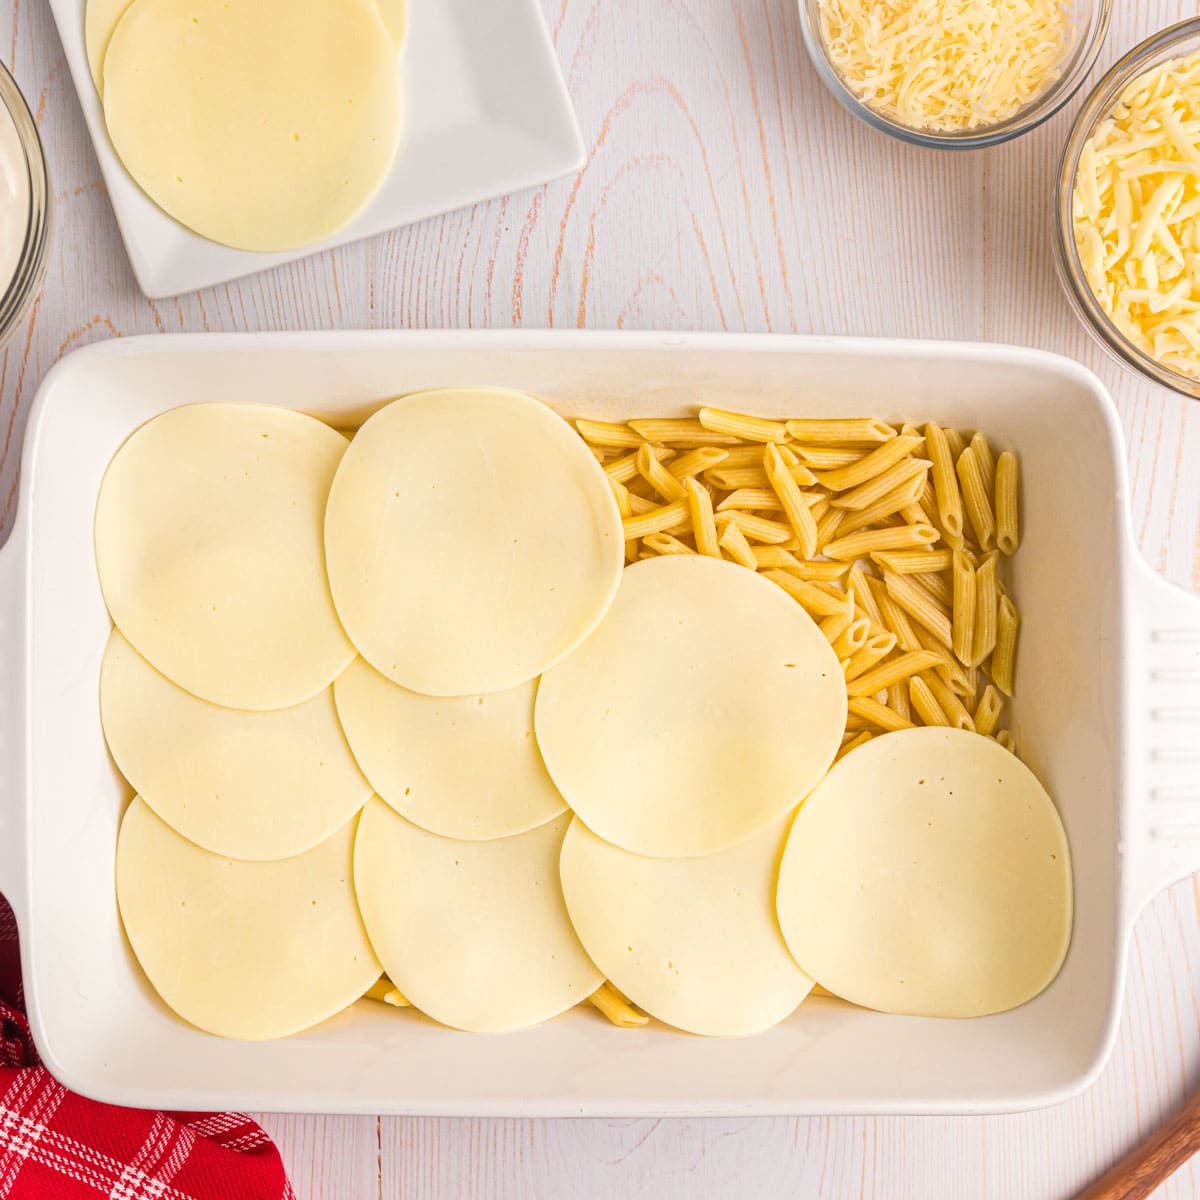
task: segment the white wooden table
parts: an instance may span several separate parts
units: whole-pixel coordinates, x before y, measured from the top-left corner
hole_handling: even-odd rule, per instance
[[[138,293],[127,264],[53,26],[40,0],[12,0],[0,14],[0,47],[36,113],[54,177],[54,243],[44,296],[30,321],[0,358],[0,538],[13,520],[22,434],[29,401],[48,366],[73,347],[112,336],[170,331],[521,325],[788,331],[1012,341],[1064,352],[1096,369],[1118,397],[1132,465],[1135,528],[1151,564],[1188,587],[1200,584],[1200,408],[1137,381],[1103,358],[1078,326],[1055,282],[1050,255],[1051,180],[1074,106],[1039,131],[1000,150],[953,155],[904,148],[852,121],[824,92],[802,54],[794,0],[543,0],[590,154],[578,176],[179,301],[150,303]],[[267,1116],[302,1198],[365,1200],[369,1197],[705,1200],[871,1197],[905,1200],[1057,1200],[1065,1198],[1168,1114],[1200,1080],[1200,880],[1193,879],[1158,897],[1139,921],[1118,1045],[1107,1069],[1091,1091],[1053,1111],[1003,1118],[604,1121],[456,1120]],[[1120,0],[1104,63],[1154,30],[1197,11],[1184,0]],[[1200,1167],[1192,1167],[1158,1193],[1177,1200],[1200,1195]]]

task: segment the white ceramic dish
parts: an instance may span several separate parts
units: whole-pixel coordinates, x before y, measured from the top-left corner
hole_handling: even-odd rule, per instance
[[[1124,455],[1113,405],[1097,379],[1075,363],[1033,351],[974,345],[715,335],[412,333],[167,337],[116,340],[69,355],[44,380],[29,424],[16,529],[0,555],[0,887],[18,912],[28,1005],[36,1041],[50,1069],[73,1089],[114,1102],[155,1107],[468,1114],[979,1113],[1047,1105],[1078,1091],[1099,1071],[1113,1043],[1133,918],[1153,891],[1200,864],[1197,722],[1200,717],[1200,602],[1156,577],[1136,553],[1129,528]],[[748,408],[765,415],[875,415],[979,427],[1023,455],[1026,531],[1015,582],[1024,616],[1018,732],[1025,756],[1057,795],[1072,845],[1077,889],[1074,941],[1061,977],[1033,1003],[1001,1016],[961,1022],[890,1017],[815,998],[775,1031],[747,1040],[706,1040],[665,1030],[619,1031],[586,1010],[529,1031],[503,1036],[462,1035],[367,1001],[296,1039],[265,1043],[226,1042],[192,1030],[168,1013],[148,989],[122,938],[113,893],[113,845],[126,793],[105,752],[97,711],[97,674],[108,628],[94,569],[91,534],[96,491],[109,457],[136,426],[169,406],[216,397],[296,405],[348,427],[396,393],[426,387],[489,383],[533,390],[572,415],[676,415],[703,401]]]
[[[101,104],[88,69],[83,37],[85,0],[49,0],[68,64],[137,282],[149,298],[161,298],[218,284],[498,195],[533,186],[579,168],[585,159],[583,143],[539,0],[411,0],[409,36],[401,62],[404,87],[404,125],[400,150],[388,179],[366,210],[337,236],[311,247],[280,253],[256,253],[231,249],[195,235],[161,211],[136,185],[115,154],[107,133]]]

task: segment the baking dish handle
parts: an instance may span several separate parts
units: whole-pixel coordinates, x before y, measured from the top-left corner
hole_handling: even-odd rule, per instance
[[[1140,724],[1131,740],[1135,794],[1130,800],[1135,824],[1127,833],[1126,853],[1131,857],[1134,916],[1156,892],[1200,868],[1200,597],[1163,579],[1143,562],[1139,562],[1138,585],[1134,600],[1140,610],[1132,631],[1130,677],[1135,682],[1135,720]]]
[[[9,901],[20,920],[25,907],[26,880],[24,867],[26,843],[22,797],[24,791],[26,706],[25,701],[25,661],[26,597],[23,584],[26,577],[24,557],[27,536],[19,519],[7,542],[0,547],[0,891]]]

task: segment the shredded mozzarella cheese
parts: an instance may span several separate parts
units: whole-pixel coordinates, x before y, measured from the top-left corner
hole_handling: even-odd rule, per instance
[[[1081,152],[1073,199],[1074,237],[1087,282],[1103,310],[1132,345],[1172,369],[1200,379],[1200,52],[1159,65],[1130,83],[1111,115],[1098,124]]]
[[[821,31],[831,62],[854,94],[872,109],[911,128],[936,131],[970,131],[1006,121],[1034,100],[1057,78],[1072,35],[1068,0],[820,0]]]

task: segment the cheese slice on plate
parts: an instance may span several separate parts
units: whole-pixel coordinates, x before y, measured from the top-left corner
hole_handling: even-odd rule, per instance
[[[847,715],[846,688],[838,659],[811,617],[777,585],[740,566],[695,554],[645,560],[626,569],[615,603],[592,637],[540,681],[535,717],[538,742],[552,777],[571,808],[600,836],[633,852],[664,857],[688,857],[713,853],[746,838],[795,806],[823,775],[838,751]]]
[[[201,698],[227,707],[263,710],[295,706],[328,687],[355,656],[334,611],[325,570],[322,524],[328,488],[348,443],[343,436],[311,417],[273,406],[216,403],[185,406],[167,411],[138,429],[113,457],[102,483],[96,510],[95,543],[101,588],[113,621],[138,652],[172,681]]]
[[[558,876],[558,858],[570,817],[564,816],[519,836],[484,842],[468,842],[438,837],[411,824],[377,799],[370,802],[361,817],[354,862],[355,884],[361,910],[372,942],[391,981],[418,1009],[444,1024],[471,1032],[500,1032],[524,1028],[552,1018],[586,999],[604,980],[584,951],[567,915]]]
[[[1050,796],[1025,765],[990,739],[966,731],[929,727],[877,736],[842,759],[803,804],[792,827],[780,870],[778,909],[784,935],[799,965],[828,991],[854,1003],[885,1012],[938,1017],[974,1017],[1008,1010],[1036,996],[1057,976],[1070,942],[1073,902],[1070,856],[1063,826]]]
[[[122,821],[117,847],[116,884],[121,917],[133,951],[155,990],[179,1016],[211,1034],[247,1040],[278,1038],[301,1031],[337,1013],[361,997],[382,974],[356,907],[352,883],[352,851],[357,818],[350,820],[331,837],[306,853],[278,862],[240,862],[206,852],[170,829],[142,800],[135,798]]]
[[[485,696],[431,697],[399,688],[358,658],[334,685],[338,714],[357,761],[379,796],[404,817],[435,834],[467,840],[485,840],[525,832],[561,814],[567,807],[545,769],[533,735],[534,682]]]
[[[107,744],[122,774],[157,815],[190,840],[215,853],[239,859],[264,860],[286,858],[314,847],[346,823],[370,799],[371,787],[358,768],[343,734],[330,688],[296,707],[269,712],[251,712],[222,708],[195,697],[169,681],[141,657],[118,631],[112,632],[101,668],[101,717]]]
[[[734,847],[702,858],[670,859],[641,857],[603,841],[576,819],[564,842],[560,865],[562,884],[571,918],[588,953],[604,973],[635,1004],[666,1023],[696,1034],[737,1036],[761,1032],[786,1018],[809,993],[813,983],[795,964],[782,937],[775,912],[775,890],[779,860],[790,817],[790,813]]]

